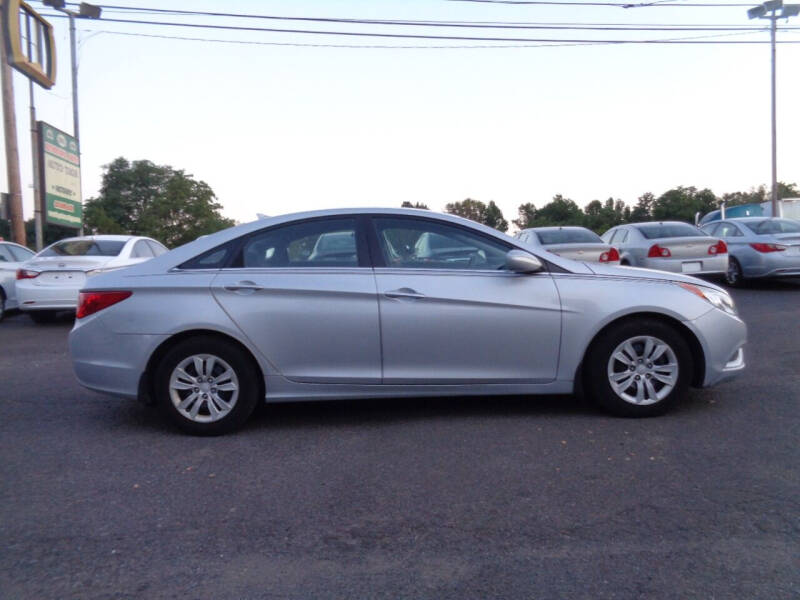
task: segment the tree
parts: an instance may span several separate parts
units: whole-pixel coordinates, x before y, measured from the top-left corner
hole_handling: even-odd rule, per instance
[[[694,187],[685,187],[681,186],[667,191],[653,202],[652,218],[659,221],[670,220],[678,220],[692,223],[697,212],[704,214],[717,208],[718,202],[712,191],[708,189],[698,190]]]
[[[723,194],[721,200],[725,202],[727,206],[732,206],[746,204],[767,202],[771,200],[771,191],[766,186],[762,185],[757,188],[752,188],[746,192],[735,192]],[[800,190],[795,183],[787,184],[783,182],[778,182],[778,195],[779,199],[786,198],[800,197]]]
[[[500,209],[492,200],[488,205],[483,202],[469,198],[460,202],[448,203],[445,208],[446,212],[478,222],[502,231],[507,231],[508,227],[508,223],[504,218]]]
[[[486,208],[483,218],[483,223],[488,226],[498,230],[505,233],[508,229],[508,223],[503,216],[501,209],[496,204],[494,201],[490,201]]]
[[[468,198],[460,202],[448,203],[445,207],[445,212],[452,214],[481,223],[486,210],[486,204],[480,201]]]
[[[537,211],[535,205],[532,203],[526,203],[518,206],[518,218],[512,221],[515,226],[520,230],[532,227],[535,220]]]
[[[535,218],[531,226],[547,226],[570,225],[582,226],[584,222],[584,213],[573,200],[565,198],[559,194],[554,196],[552,201],[537,210]]]
[[[632,222],[636,222],[647,221],[651,219],[653,206],[655,202],[655,196],[651,193],[647,192],[638,198],[636,206],[631,211],[629,220]]]
[[[410,201],[403,201],[401,208],[411,208],[429,210],[429,207],[425,204],[420,202],[416,202],[412,204]]]
[[[220,215],[221,205],[217,202],[215,194],[205,182],[196,180],[182,170],[176,170],[169,166],[160,166],[146,160],[130,162],[124,158],[118,158],[104,168],[103,179],[99,197],[88,199],[85,206],[85,226],[91,233],[120,233],[153,237],[170,247],[184,244],[201,236],[232,226],[235,222]]]

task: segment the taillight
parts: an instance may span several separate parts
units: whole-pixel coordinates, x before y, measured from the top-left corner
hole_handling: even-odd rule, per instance
[[[662,247],[657,244],[652,245],[648,252],[648,258],[662,258],[671,257],[671,252],[668,248]]]
[[[764,253],[777,252],[786,250],[786,246],[777,244],[769,243],[751,243],[750,246],[759,252]]]
[[[18,269],[16,272],[16,280],[30,279],[37,278],[40,274],[40,272],[23,269]]]
[[[76,318],[80,319],[100,311],[113,305],[131,296],[132,291],[96,291],[94,292],[80,292],[78,299],[78,307],[76,313]]]
[[[611,247],[608,251],[604,252],[600,255],[599,262],[614,262],[619,261],[620,257],[617,248]]]
[[[708,248],[708,255],[714,255],[723,254],[727,253],[727,247],[724,241],[720,240],[715,244]]]

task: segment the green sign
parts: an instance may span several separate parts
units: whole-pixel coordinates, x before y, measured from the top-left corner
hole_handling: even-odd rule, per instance
[[[42,181],[42,192],[45,218],[48,223],[79,229],[82,225],[82,208],[79,148],[77,139],[39,120],[40,169]]]

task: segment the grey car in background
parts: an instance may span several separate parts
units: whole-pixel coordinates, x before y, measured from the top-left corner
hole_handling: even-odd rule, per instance
[[[690,386],[711,386],[743,369],[746,330],[728,293],[715,285],[687,276],[577,262],[537,250],[494,229],[451,215],[404,209],[341,210],[311,212],[264,219],[209,235],[142,264],[90,278],[82,291],[69,345],[75,374],[83,386],[113,395],[154,400],[172,422],[187,432],[206,435],[223,433],[242,425],[259,402],[319,399],[521,394],[569,394],[582,386],[590,397],[615,414],[638,417],[660,414],[676,403]],[[324,236],[343,251],[329,254],[316,243]],[[345,253],[348,238],[355,241],[355,253]]]
[[[742,285],[747,279],[800,276],[800,222],[791,219],[756,217],[742,217],[713,222],[703,227],[708,234],[721,238],[727,243],[729,255],[729,265],[724,279],[730,286]]]
[[[611,265],[618,265],[620,257],[618,250],[605,242],[595,233],[587,228],[574,226],[560,226],[556,227],[540,227],[523,229],[514,236],[521,241],[535,247],[543,249],[562,257],[580,261],[605,263]]]
[[[694,275],[721,275],[727,272],[728,264],[727,245],[718,238],[713,237],[696,227],[683,222],[669,221],[620,225],[605,232],[602,237],[605,242],[616,247],[620,253],[620,265],[631,266]]]

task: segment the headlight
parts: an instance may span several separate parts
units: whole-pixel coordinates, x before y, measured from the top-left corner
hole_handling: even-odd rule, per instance
[[[737,315],[735,305],[731,297],[728,293],[709,288],[703,286],[699,286],[687,283],[677,283],[680,287],[702,298],[710,303],[715,307],[731,315]]]

